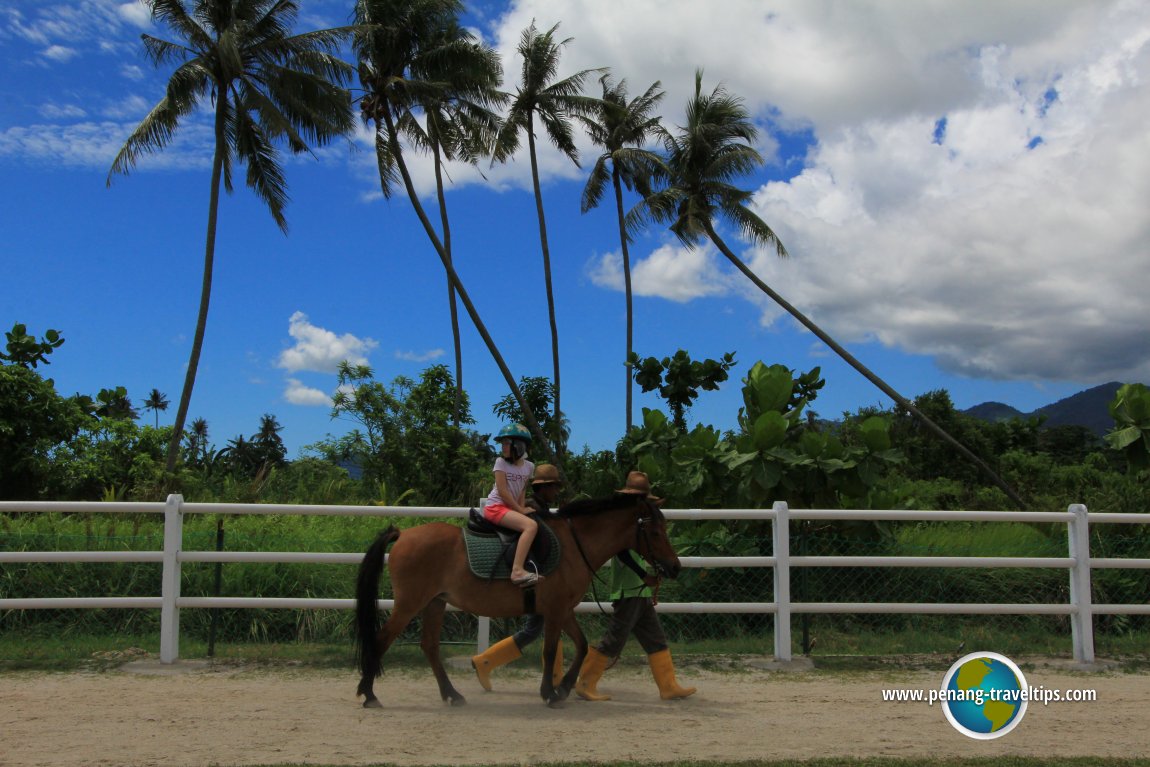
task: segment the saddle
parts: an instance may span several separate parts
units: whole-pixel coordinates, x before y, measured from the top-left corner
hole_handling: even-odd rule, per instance
[[[520,533],[492,523],[483,517],[477,509],[471,508],[469,514],[468,521],[463,531],[469,566],[475,576],[489,580],[510,578],[511,568]],[[526,563],[526,569],[547,576],[557,568],[560,556],[560,543],[548,524],[538,524],[539,531],[532,544]]]

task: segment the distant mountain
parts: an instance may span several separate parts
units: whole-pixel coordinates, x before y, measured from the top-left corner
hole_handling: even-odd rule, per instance
[[[1122,384],[1118,382],[1109,382],[1078,393],[1028,413],[1024,413],[1008,405],[996,402],[982,403],[961,412],[986,421],[996,421],[1037,416],[1046,416],[1044,426],[1051,427],[1066,425],[1084,426],[1100,437],[1114,426],[1107,407]]]
[[[993,422],[1010,420],[1014,418],[1024,418],[1025,414],[1013,407],[999,402],[985,402],[963,411],[967,415],[983,420]]]

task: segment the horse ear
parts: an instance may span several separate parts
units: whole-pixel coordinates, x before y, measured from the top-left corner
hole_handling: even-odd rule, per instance
[[[649,496],[648,500],[653,504],[655,508],[661,509],[667,500],[663,498],[650,498]]]

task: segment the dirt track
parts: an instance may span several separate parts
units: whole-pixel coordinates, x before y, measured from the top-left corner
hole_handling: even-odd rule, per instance
[[[500,763],[518,765],[562,761],[815,758],[837,756],[1150,756],[1146,723],[1150,705],[1150,676],[1116,673],[1080,673],[1049,665],[1026,671],[1030,686],[1097,690],[1097,702],[1032,704],[1016,730],[995,741],[973,741],[953,730],[936,704],[882,702],[883,688],[937,688],[942,676],[934,671],[840,673],[743,670],[735,672],[680,668],[680,682],[699,686],[698,694],[681,702],[662,702],[646,669],[633,665],[609,671],[599,688],[616,696],[610,703],[590,703],[572,698],[563,709],[549,709],[538,700],[538,677],[527,666],[497,671],[495,692],[483,693],[469,670],[452,669],[454,683],[468,698],[468,706],[453,709],[440,702],[429,670],[389,670],[376,688],[385,708],[365,711],[354,696],[356,679],[352,671],[274,670],[183,664],[179,671],[144,663],[129,671],[57,674],[7,673],[0,676],[0,764],[5,767],[180,766],[303,763],[362,765],[383,762],[405,765]]]

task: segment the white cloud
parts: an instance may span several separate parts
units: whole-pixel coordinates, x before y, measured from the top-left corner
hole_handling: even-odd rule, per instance
[[[138,1],[132,2],[122,3],[117,6],[116,10],[119,16],[130,24],[139,28],[144,29],[151,27],[151,12],[145,4]]]
[[[134,120],[140,121],[147,116],[153,105],[137,94],[132,94],[105,105],[102,109],[102,115],[109,119],[129,121]]]
[[[400,360],[421,363],[427,362],[438,359],[445,355],[445,351],[441,348],[436,348],[420,353],[409,351],[395,351],[395,358]]]
[[[106,170],[136,124],[104,121],[67,124],[43,124],[0,129],[0,157],[12,157],[31,162],[47,162],[52,164]],[[138,170],[203,168],[210,166],[212,137],[209,125],[193,121],[182,127],[170,145],[163,151],[142,157],[139,161]]]
[[[677,244],[665,244],[646,257],[632,260],[631,276],[633,295],[659,297],[678,302],[686,302],[700,297],[720,295],[727,291],[728,282],[710,247],[686,248]],[[613,290],[624,291],[624,281],[621,254],[609,253],[591,260],[587,272],[595,285]]]
[[[84,118],[87,114],[85,110],[78,106],[69,104],[65,105],[61,105],[53,103],[48,103],[41,106],[38,111],[47,119],[56,120],[63,120]]]
[[[354,365],[367,365],[366,354],[378,346],[377,342],[369,338],[361,339],[351,334],[339,335],[310,323],[306,314],[297,310],[291,317],[289,323],[289,333],[296,343],[292,347],[283,351],[279,357],[278,366],[292,372],[303,370],[330,373],[335,373],[340,362],[347,361]]]
[[[41,52],[41,56],[52,61],[59,63],[65,63],[78,55],[77,49],[59,45],[52,45]]]
[[[973,52],[970,67],[977,77],[977,97],[940,105],[938,114],[880,115],[825,132],[803,173],[790,181],[767,184],[757,193],[756,206],[796,257],[781,263],[770,252],[752,255],[756,272],[842,342],[874,338],[886,345],[933,356],[950,372],[991,378],[1081,380],[1148,377],[1144,329],[1150,326],[1150,306],[1144,299],[1150,251],[1150,222],[1144,210],[1150,193],[1150,15],[1138,4],[1114,3],[1089,39],[1060,30],[1013,48],[998,45]],[[935,120],[944,115],[947,121],[942,143],[934,143]]]
[[[1150,319],[1144,272],[1150,262],[1150,131],[1150,6],[1133,0],[1092,3],[1025,1],[998,6],[992,15],[978,5],[930,2],[906,4],[729,0],[719,14],[706,4],[642,1],[624,3],[521,0],[500,21],[495,34],[505,50],[534,16],[542,29],[561,18],[560,34],[576,38],[565,54],[563,71],[608,64],[637,91],[658,78],[665,86],[664,123],[677,125],[697,66],[705,68],[704,87],[710,90],[720,79],[758,115],[785,129],[806,129],[814,141],[799,175],[761,186],[754,207],[780,235],[793,257],[779,261],[772,250],[745,254],[761,277],[841,341],[875,341],[913,353],[933,355],[950,372],[994,378],[1102,381],[1150,378],[1144,338]],[[774,322],[782,312],[719,260],[664,246],[647,261],[649,294],[683,300],[732,288],[764,307],[764,323]],[[596,285],[621,290],[622,278],[617,254],[596,258],[587,269]],[[660,41],[655,47],[638,43],[639,35]],[[934,140],[939,119],[946,118],[940,141]],[[731,234],[728,244],[747,249]]]
[[[75,0],[74,2],[34,3],[34,15],[26,17],[18,12],[10,15],[8,26],[14,32],[28,41],[41,44],[50,40],[63,41],[87,41],[122,32],[125,20],[135,27],[147,25],[151,14],[142,3],[117,3],[112,0]]]
[[[284,399],[291,404],[306,406],[330,406],[332,402],[331,396],[320,390],[312,387],[308,387],[298,380],[289,377],[284,394]]]

